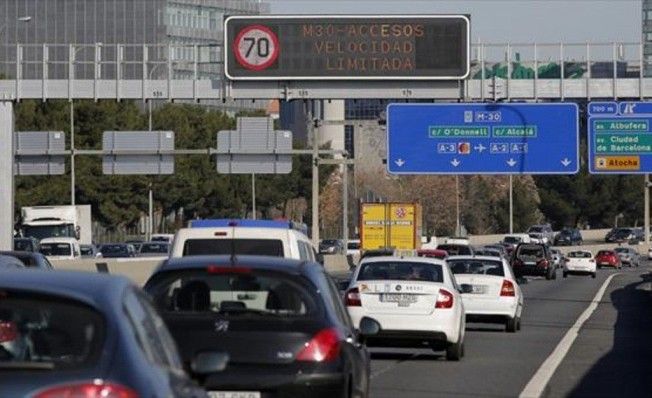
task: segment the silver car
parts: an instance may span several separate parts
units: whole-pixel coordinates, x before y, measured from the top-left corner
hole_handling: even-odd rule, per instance
[[[640,264],[640,255],[636,249],[629,247],[617,247],[613,250],[618,254],[622,264],[631,267],[638,267]]]
[[[562,262],[563,256],[560,250],[551,248],[550,250],[551,254],[552,260],[556,268],[558,269],[562,267]]]

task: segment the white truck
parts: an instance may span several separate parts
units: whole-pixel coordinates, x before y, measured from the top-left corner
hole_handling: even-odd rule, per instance
[[[22,221],[20,229],[22,236],[29,237],[33,237],[39,240],[47,238],[60,237],[68,237],[77,239],[80,244],[92,244],[91,205],[62,205],[60,206],[42,206],[22,207],[21,211]]]

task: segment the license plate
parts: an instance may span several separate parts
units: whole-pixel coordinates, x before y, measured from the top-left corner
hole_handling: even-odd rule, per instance
[[[391,293],[384,293],[386,294],[381,294],[380,299],[381,302],[396,302],[401,307],[406,307],[413,303],[417,302],[417,298],[416,295],[409,294]]]
[[[485,294],[487,290],[487,286],[485,285],[472,285],[472,293],[475,294]]]
[[[608,266],[611,264],[603,262],[601,263],[599,263],[599,265],[604,266]]]
[[[211,398],[261,398],[261,392],[248,391],[208,391],[208,397]]]

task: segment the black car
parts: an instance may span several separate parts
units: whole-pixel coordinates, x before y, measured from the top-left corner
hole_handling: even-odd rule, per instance
[[[28,252],[18,251],[0,251],[0,254],[14,257],[21,261],[25,266],[31,268],[35,268],[45,270],[52,270],[54,269],[52,265],[45,256],[41,253]]]
[[[459,244],[439,244],[436,249],[443,250],[447,252],[449,256],[464,255],[473,255],[474,251],[472,247],[467,245]]]
[[[103,244],[100,248],[100,252],[103,258],[115,258],[136,257],[136,251],[133,245],[124,243],[118,243],[116,244]]]
[[[148,397],[206,397],[206,393],[184,373],[178,353],[164,323],[153,308],[147,295],[125,278],[92,273],[63,271],[51,272],[4,271],[0,280],[0,391],[1,397],[121,397],[125,398]],[[203,370],[214,370],[209,366],[203,366]]]
[[[524,276],[544,276],[547,280],[556,279],[556,268],[549,247],[543,244],[525,243],[521,243],[515,249],[510,262],[516,277],[520,278]]]
[[[555,237],[554,241],[554,245],[556,246],[569,245],[567,246],[579,245],[583,245],[583,239],[580,230],[576,228],[563,228]]]
[[[251,396],[288,397],[335,397],[368,396],[370,366],[368,350],[362,343],[363,338],[378,332],[378,324],[367,317],[361,325],[362,332],[355,331],[341,300],[337,287],[320,264],[290,259],[245,255],[236,257],[224,256],[194,256],[169,259],[160,266],[146,283],[145,290],[149,293],[176,341],[186,366],[208,391],[219,396],[219,391],[251,392]],[[229,357],[225,370],[202,377],[192,371],[191,360],[201,352],[222,352]]]
[[[611,243],[614,242],[624,242],[628,241],[635,236],[632,228],[624,227],[618,228],[612,228],[605,236],[605,242]]]
[[[338,239],[325,239],[319,242],[319,254],[340,254],[344,253],[344,249],[343,242]]]
[[[39,252],[40,247],[39,246],[39,240],[35,238],[31,237],[15,237],[13,243],[15,251]]]

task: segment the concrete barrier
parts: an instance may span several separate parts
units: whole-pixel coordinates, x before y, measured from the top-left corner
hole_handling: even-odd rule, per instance
[[[68,270],[92,272],[98,272],[97,263],[106,263],[109,274],[122,275],[130,279],[140,286],[143,286],[146,281],[156,268],[165,258],[146,258],[116,259],[101,258],[97,259],[67,260],[56,260],[51,262],[56,270]]]

